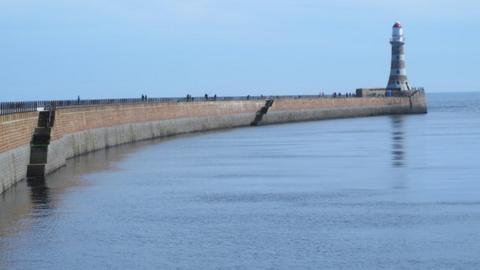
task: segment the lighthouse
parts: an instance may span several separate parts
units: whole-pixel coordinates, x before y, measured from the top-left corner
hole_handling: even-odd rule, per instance
[[[387,86],[387,90],[410,90],[410,87],[407,78],[405,66],[405,56],[404,51],[405,39],[403,33],[403,29],[400,23],[396,22],[393,26],[392,31],[392,37],[390,41],[391,46],[392,46],[390,74]]]

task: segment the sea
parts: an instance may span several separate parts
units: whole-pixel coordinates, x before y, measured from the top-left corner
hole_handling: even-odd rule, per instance
[[[371,117],[305,122],[233,129],[193,134],[140,142],[102,150],[69,160],[67,166],[41,181],[20,183],[0,196],[0,269],[83,269],[480,269],[480,93],[432,93],[427,96],[428,114]]]

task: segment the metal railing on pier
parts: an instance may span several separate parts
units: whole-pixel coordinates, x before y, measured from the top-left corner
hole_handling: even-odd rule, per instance
[[[305,99],[328,98],[352,98],[356,97],[355,94],[342,94],[324,95],[323,93],[318,95],[279,95],[241,96],[227,96],[223,97],[211,96],[191,97],[193,96],[179,97],[157,98],[144,97],[140,98],[99,99],[85,99],[63,100],[22,101],[18,102],[0,102],[0,115],[4,115],[16,113],[29,112],[52,108],[62,108],[80,106],[96,106],[101,105],[124,104],[157,103],[197,102],[216,101],[229,101],[252,100],[264,100],[268,98],[272,98],[277,100],[284,99]],[[411,89],[423,92],[423,88]]]
[[[318,95],[301,95],[289,96],[283,95],[285,96],[234,96],[218,97],[214,96],[202,97],[192,97],[194,96],[182,97],[156,98],[145,97],[143,98],[130,98],[108,99],[87,99],[65,100],[52,100],[30,101],[8,102],[0,102],[0,115],[27,112],[32,112],[48,108],[62,108],[80,106],[94,106],[101,105],[124,104],[156,103],[167,103],[190,102],[221,101],[250,100],[263,100],[270,97],[277,99],[289,99],[312,98],[318,98]]]
[[[0,102],[0,115],[3,115],[15,113],[28,112],[36,111],[38,107],[38,106],[37,102]]]

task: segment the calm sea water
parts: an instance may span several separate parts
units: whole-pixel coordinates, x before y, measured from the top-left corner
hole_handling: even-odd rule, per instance
[[[45,184],[29,187],[23,182],[0,197],[0,269],[366,269],[480,269],[480,169],[478,156],[480,152],[480,94],[433,94],[428,97],[429,113],[425,115],[362,118],[300,123],[228,130],[133,144],[94,153],[71,160],[66,167],[46,179]]]

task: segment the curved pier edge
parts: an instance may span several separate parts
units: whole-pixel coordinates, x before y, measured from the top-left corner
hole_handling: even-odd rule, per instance
[[[160,112],[149,111],[157,109],[156,105],[146,105],[131,107],[94,107],[64,110],[59,115],[62,121],[56,123],[54,128],[58,133],[54,134],[48,148],[47,161],[45,172],[50,173],[65,165],[67,160],[76,156],[90,152],[131,142],[177,135],[195,132],[251,126],[252,122],[259,125],[343,118],[375,116],[398,114],[421,114],[427,112],[425,97],[423,93],[412,97],[396,98],[310,99],[276,100],[268,111],[262,112],[262,117],[255,122],[258,111],[266,104],[261,101],[225,104],[220,102],[216,102],[201,104],[173,104],[161,105],[164,110]],[[30,156],[30,146],[27,138],[21,138],[24,144],[0,153],[0,194],[26,177]],[[120,114],[118,121],[123,121],[121,117],[136,115],[148,119],[147,115],[155,118],[160,113],[173,114],[175,118],[164,120],[145,120],[133,123],[111,125],[110,116]],[[12,121],[7,123],[19,122],[17,132],[33,132],[33,113],[22,118],[26,121]],[[100,128],[88,127],[89,121],[101,121]],[[15,132],[17,129],[11,129],[7,139],[20,134]],[[71,131],[77,124],[86,127],[77,131]],[[187,106],[197,106],[196,110]]]
[[[66,160],[82,154],[114,146],[143,140],[166,137],[190,133],[250,126],[252,121],[252,115],[248,113],[241,114],[198,118],[191,118],[122,125],[105,128],[94,129],[66,135],[62,139],[52,142],[49,149],[48,160],[46,171],[47,174],[52,172],[65,165]],[[408,106],[402,105],[392,105],[392,106],[381,108],[373,106],[369,107],[348,107],[332,109],[322,109],[294,110],[270,112],[263,117],[261,125],[333,119],[363,117],[400,114],[419,114],[426,113],[426,107],[418,106],[411,110]]]
[[[270,124],[287,123],[305,121],[311,121],[346,118],[366,117],[387,115],[410,114],[422,114],[427,113],[426,107],[417,106],[410,109],[403,105],[392,105],[392,106],[381,108],[373,106],[369,107],[348,107],[336,109],[316,109],[294,110],[280,111],[270,112],[263,117],[262,124]]]
[[[130,124],[126,124],[110,127],[93,129],[66,135],[59,140],[54,141],[49,145],[48,162],[46,169],[47,174],[51,173],[65,165],[67,160],[76,156],[110,147],[138,141],[160,138],[203,131],[208,131],[249,126],[253,116],[249,113],[231,115],[196,118],[189,118]]]

